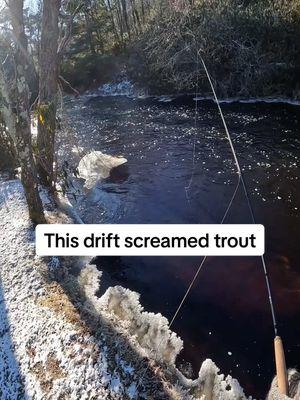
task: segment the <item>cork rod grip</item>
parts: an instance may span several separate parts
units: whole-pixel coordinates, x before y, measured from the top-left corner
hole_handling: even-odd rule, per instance
[[[276,336],[274,340],[275,359],[276,365],[276,371],[278,386],[279,390],[281,394],[288,395],[288,383],[286,366],[285,357],[282,340],[279,336]]]

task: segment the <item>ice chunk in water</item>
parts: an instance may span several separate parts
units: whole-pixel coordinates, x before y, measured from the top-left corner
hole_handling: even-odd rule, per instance
[[[93,152],[86,154],[80,161],[78,165],[78,171],[80,177],[86,180],[85,187],[92,188],[98,180],[108,178],[112,169],[117,167],[127,162],[127,159],[121,156],[113,156],[105,154],[100,151],[93,151]]]

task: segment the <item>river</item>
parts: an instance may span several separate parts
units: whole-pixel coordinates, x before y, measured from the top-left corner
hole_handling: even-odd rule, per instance
[[[84,223],[218,223],[221,219],[234,188],[236,180],[235,167],[223,127],[214,102],[202,100],[198,102],[197,119],[195,123],[195,101],[192,96],[152,98],[131,98],[124,96],[98,96],[81,99],[68,99],[64,105],[70,130],[61,134],[59,142],[59,153],[62,158],[75,165],[83,154],[95,149],[113,155],[123,155],[129,162],[113,172],[109,178],[98,182],[93,189],[77,196],[73,203]],[[281,103],[236,103],[222,103],[224,112],[250,192],[257,221],[266,227],[266,259],[270,274],[281,335],[285,345],[288,367],[300,367],[300,245],[300,173],[299,163],[300,127],[300,107]],[[178,360],[178,366],[194,378],[204,358],[212,358],[223,372],[238,379],[247,394],[261,398],[265,396],[274,373],[272,322],[260,259],[253,257],[210,257],[172,328],[184,341],[184,349]],[[103,273],[101,295],[109,285],[119,284],[141,293],[141,302],[147,311],[159,312],[170,319],[202,259],[194,257],[98,257],[95,261]],[[226,222],[247,224],[250,220],[245,199],[240,191]]]

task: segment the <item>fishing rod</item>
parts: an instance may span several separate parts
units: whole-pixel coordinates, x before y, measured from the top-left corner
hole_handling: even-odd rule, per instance
[[[238,179],[234,190],[226,209],[221,221],[220,224],[224,223],[233,203],[239,188],[241,184],[246,199],[252,222],[254,225],[256,222],[254,212],[249,195],[247,186],[229,131],[210,75],[205,62],[201,54],[201,49],[196,52],[197,58],[197,74],[195,114],[195,128],[197,128],[198,76],[198,60],[200,59],[210,85],[226,134],[234,160],[236,166]],[[282,340],[278,333],[277,320],[273,300],[270,281],[264,255],[260,256],[263,270],[270,308],[274,333],[274,347],[277,383],[280,394],[288,395],[288,380],[287,373],[284,350]],[[173,325],[194,284],[208,257],[204,256],[193,277],[182,299],[169,323],[169,329]],[[192,184],[194,174],[196,143],[195,137],[196,133],[195,131],[193,145],[193,168],[191,177],[188,184],[185,188],[188,202],[189,200],[187,193]],[[196,40],[194,35],[191,31],[190,33],[196,45]],[[150,365],[147,366],[142,377],[144,377]]]
[[[241,183],[246,200],[252,222],[254,225],[256,222],[253,209],[248,191],[247,185],[230,135],[220,103],[215,90],[214,85],[205,62],[201,54],[202,49],[198,50],[195,36],[193,32],[189,32],[194,42],[196,49],[197,79],[196,81],[195,128],[197,127],[197,111],[198,91],[198,74],[199,58],[202,64],[214,97],[227,137],[237,170],[238,180],[236,186],[221,222],[223,224],[232,205],[240,185]],[[263,270],[270,308],[274,333],[274,347],[276,370],[277,380],[279,391],[283,394],[288,394],[288,382],[285,358],[284,350],[282,340],[278,333],[277,320],[273,300],[270,281],[264,255],[260,257]],[[207,259],[206,255],[202,260],[187,289],[183,297],[172,318],[169,326],[171,327],[191,290],[201,270]],[[185,187],[186,195],[191,186],[194,174],[196,143],[195,138],[196,133],[195,132],[193,146],[193,168],[191,177],[187,187]],[[187,198],[189,202],[188,195]]]
[[[281,337],[278,334],[278,329],[276,316],[270,282],[268,271],[266,264],[264,255],[261,255],[261,262],[264,274],[272,320],[274,332],[274,346],[277,382],[279,390],[282,394],[288,395],[288,381],[285,357],[283,345]],[[201,50],[197,50],[197,55],[200,59],[206,74],[208,80],[216,103],[218,108],[230,147],[235,163],[237,169],[237,173],[246,199],[252,222],[254,225],[256,222],[248,190],[238,158],[223,114],[213,83],[205,62],[201,54]]]
[[[284,350],[282,340],[278,333],[277,320],[273,300],[270,281],[264,255],[262,255],[261,260],[267,291],[274,333],[274,347],[276,370],[277,380],[279,391],[283,394],[288,395],[288,382],[285,358]],[[197,50],[197,65],[200,58],[202,64],[211,88],[213,96],[218,108],[234,160],[236,166],[238,178],[235,188],[225,212],[220,223],[223,225],[241,184],[242,186],[249,210],[252,222],[254,225],[256,221],[253,209],[249,195],[247,185],[231,138],[220,103],[215,90],[214,85],[205,62],[201,54],[201,50]],[[169,327],[172,326],[189,294],[194,284],[208,257],[206,255],[202,260],[193,277],[185,293],[170,322]],[[194,173],[193,171],[188,186],[184,189],[187,191],[191,186]],[[193,152],[195,152],[195,139],[194,137]],[[194,163],[195,155],[193,155],[193,169],[194,167]],[[198,82],[197,84],[197,92],[198,90]],[[195,100],[197,103],[197,95]],[[197,111],[197,104],[196,106],[196,113]]]
[[[264,255],[260,256],[263,270],[270,308],[274,333],[274,347],[277,383],[280,394],[288,395],[288,380],[287,373],[284,350],[282,340],[278,333],[277,321],[268,271],[266,264]],[[234,160],[236,166],[238,179],[235,188],[222,218],[220,224],[224,223],[235,199],[240,185],[242,186],[249,210],[252,222],[254,225],[256,221],[247,186],[229,131],[213,83],[205,62],[201,54],[201,50],[197,50],[197,65],[200,58],[212,91],[214,99],[218,108]],[[171,328],[175,321],[193,286],[208,257],[204,256],[191,281],[172,317],[169,324],[169,328]],[[186,192],[191,188],[194,172],[192,172],[192,175],[187,187],[185,187]],[[149,368],[148,364],[142,376],[143,378]],[[195,138],[194,136],[193,152],[196,152],[195,143]],[[193,169],[195,164],[195,156],[193,153]],[[195,129],[197,126],[197,115],[195,118]],[[197,112],[197,103],[196,104],[196,114]],[[162,339],[158,347],[159,349]],[[197,95],[195,101],[197,102]]]

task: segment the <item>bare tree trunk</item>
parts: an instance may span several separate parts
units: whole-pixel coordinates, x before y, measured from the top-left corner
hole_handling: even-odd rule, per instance
[[[104,6],[105,6],[108,13],[110,17],[113,31],[114,33],[115,39],[118,44],[122,44],[121,43],[123,39],[124,38],[120,39],[119,34],[117,30],[116,24],[115,21],[114,12],[113,12],[110,0],[107,0],[107,4],[106,2],[104,2]]]
[[[126,0],[121,0],[122,12],[123,17],[126,30],[128,35],[129,41],[131,40],[131,33],[128,18],[127,7]]]
[[[37,138],[38,156],[37,155],[38,170],[42,183],[49,187],[53,187],[54,183],[54,145],[56,125],[57,97],[58,86],[59,64],[58,48],[59,28],[58,23],[59,11],[61,4],[61,0],[43,0],[43,7],[42,24],[39,60],[39,92],[38,115],[38,134]]]
[[[28,92],[24,86],[24,97],[20,99],[20,108],[18,117],[16,122],[17,144],[16,146],[17,154],[21,169],[21,180],[25,190],[25,193],[29,210],[30,217],[34,223],[44,223],[45,221],[42,204],[38,193],[37,176],[32,151],[30,124],[30,118],[27,106],[29,105]],[[23,94],[20,91],[19,96]]]
[[[130,0],[131,5],[131,9],[133,21],[133,23],[136,33],[136,35],[139,35],[140,32],[142,32],[141,21],[140,23],[140,18],[136,5],[135,0]]]
[[[24,52],[26,53],[27,42],[24,30],[23,15],[23,0],[10,0],[8,4],[11,16],[15,43],[14,57],[13,58],[15,69],[14,75],[11,79],[5,72],[2,64],[0,70],[0,91],[2,96],[1,111],[4,121],[14,142],[18,162],[21,168],[21,180],[24,187],[29,211],[29,215],[34,223],[44,223],[45,221],[42,204],[39,196],[35,166],[32,152],[31,133],[29,107],[29,91],[26,79],[26,75],[24,59]]]
[[[22,60],[26,67],[24,70],[26,80],[30,90],[30,99],[32,102],[36,99],[37,93],[37,88],[38,78],[37,74],[32,57],[29,56],[28,49],[28,39],[25,33],[23,7],[24,0],[9,0],[8,5],[10,10],[11,22],[13,29],[13,33],[15,38],[18,42],[19,50],[22,56]]]
[[[121,44],[123,48],[125,47],[124,40],[124,31],[122,17],[122,13],[121,6],[119,0],[118,0],[116,6],[116,12],[117,22],[119,26],[120,36],[121,40]]]
[[[88,44],[89,44],[89,47],[91,54],[95,54],[96,52],[93,36],[93,26],[91,18],[89,14],[89,11],[85,11],[87,12],[84,12],[85,20],[86,31]]]
[[[15,147],[12,138],[7,131],[6,125],[3,117],[0,111],[0,153],[5,156],[0,158],[0,169],[8,167],[10,169],[14,169],[17,167],[16,160],[17,162]]]
[[[141,7],[142,17],[143,25],[145,25],[145,9],[144,0],[141,0]]]

